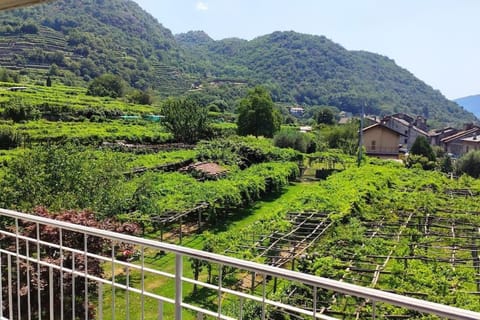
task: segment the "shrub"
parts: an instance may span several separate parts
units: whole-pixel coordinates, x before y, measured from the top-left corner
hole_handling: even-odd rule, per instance
[[[457,163],[456,170],[457,174],[467,174],[472,177],[475,178],[479,178],[480,176],[480,151],[471,151],[460,158]]]
[[[25,105],[22,100],[18,99],[13,99],[8,102],[4,104],[3,118],[10,119],[16,122],[24,121],[29,120],[35,120],[39,118],[41,114],[39,110],[35,106],[29,105]]]
[[[306,153],[310,146],[312,142],[312,140],[310,136],[304,133],[295,130],[289,129],[283,129],[274,136],[274,145],[281,148],[291,148],[301,152]]]
[[[114,98],[116,98],[124,96],[126,88],[126,84],[121,77],[110,74],[105,74],[101,76],[94,79],[90,84],[87,91],[88,95],[96,96],[100,96],[104,97],[107,96]]]
[[[152,93],[149,91],[133,90],[127,97],[129,102],[144,105],[150,105],[154,102],[153,101]]]
[[[18,146],[22,143],[23,140],[21,135],[13,128],[9,126],[0,126],[0,149],[7,149],[14,148]]]
[[[436,165],[434,161],[430,161],[427,157],[420,155],[413,154],[409,155],[405,161],[405,164],[407,168],[420,168],[426,170],[432,170],[434,169]]]
[[[426,157],[430,161],[435,161],[436,157],[434,152],[426,137],[422,136],[418,136],[414,142],[410,150],[411,155],[412,154]]]

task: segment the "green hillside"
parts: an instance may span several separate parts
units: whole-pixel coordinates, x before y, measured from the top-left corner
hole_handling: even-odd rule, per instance
[[[427,116],[433,126],[476,121],[475,117],[452,102],[387,57],[362,51],[349,51],[324,37],[288,32],[276,32],[249,41],[233,38],[215,41],[201,30],[175,36],[131,0],[59,0],[43,5],[0,13],[0,66],[20,72],[23,82],[43,83],[48,75],[67,85],[85,86],[92,79],[104,73],[121,75],[133,87],[141,89],[152,88],[159,96],[181,95],[186,93],[194,86],[193,94],[197,95],[205,105],[222,100],[233,110],[239,98],[244,96],[248,88],[258,84],[264,85],[271,91],[275,102],[284,104],[329,105],[358,114],[362,106],[366,106],[366,112],[379,115],[401,112]]]
[[[57,72],[55,67],[51,73],[60,77],[64,82],[73,83],[82,80],[88,81],[106,72],[119,74],[133,86],[143,89],[151,86],[158,91],[172,94],[184,92],[190,86],[190,81],[186,81],[182,67],[184,60],[171,32],[160,24],[150,15],[145,12],[134,1],[116,0],[84,0],[80,1],[60,0],[47,4],[30,8],[10,11],[0,14],[0,65],[12,69],[18,69],[32,78],[40,78],[51,69],[53,64],[59,67]]]
[[[333,105],[342,110],[358,113],[362,105],[366,107],[366,112],[376,114],[387,114],[397,112],[405,112],[418,115],[423,115],[440,123],[473,121],[473,115],[459,107],[406,70],[396,65],[394,61],[384,56],[362,51],[350,51],[324,37],[288,32],[277,32],[248,41],[236,39],[229,39],[214,41],[201,32],[192,32],[176,36],[177,42],[191,54],[192,58],[197,60],[198,71],[210,75],[214,78],[245,79],[253,83],[266,84],[272,90],[275,101],[311,105]]]

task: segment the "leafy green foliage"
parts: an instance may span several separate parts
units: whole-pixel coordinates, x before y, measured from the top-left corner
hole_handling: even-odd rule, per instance
[[[263,137],[252,137],[254,136],[240,137],[237,136],[226,139],[217,139],[199,143],[196,149],[198,153],[198,159],[205,161],[214,161],[229,165],[237,165],[243,168],[257,163],[276,161],[297,161],[302,159],[297,152],[292,149],[284,149],[273,146],[271,140]]]
[[[299,173],[296,163],[265,163],[254,165],[247,169],[233,171],[224,180],[200,182],[189,176],[175,172],[158,174],[148,173],[132,181],[136,189],[133,197],[136,209],[147,214],[156,216],[173,212],[182,212],[193,208],[201,203],[206,202],[215,207],[240,207],[249,202],[259,198],[263,193],[278,190],[289,183],[289,179],[296,177]]]
[[[465,173],[474,178],[479,178],[480,176],[480,151],[471,151],[460,158],[457,163],[456,169],[457,173],[461,174]]]
[[[2,207],[17,208],[23,210],[30,210],[36,206],[43,206],[54,209],[84,209],[89,208],[97,212],[101,215],[112,215],[128,207],[125,186],[122,182],[124,178],[121,162],[114,161],[112,154],[108,153],[97,154],[90,149],[79,148],[72,145],[61,147],[52,145],[45,148],[37,147],[10,161],[0,184],[1,193],[0,200]]]
[[[4,68],[0,68],[0,81],[3,82],[17,83],[20,82],[20,77],[19,73],[11,71],[8,71],[10,70]]]
[[[173,134],[175,140],[180,142],[193,143],[197,142],[199,139],[204,137],[208,129],[207,116],[208,112],[206,108],[202,107],[195,101],[191,99],[179,98],[170,98],[162,104],[162,114],[164,117],[162,122],[166,129]]]
[[[328,148],[337,149],[341,149],[345,154],[353,155],[357,153],[358,149],[358,133],[359,127],[358,122],[351,122],[347,124],[339,126],[328,126],[321,128],[320,133],[320,144],[325,144]]]
[[[273,141],[274,145],[281,148],[291,148],[304,153],[308,151],[315,151],[315,147],[313,144],[312,138],[309,134],[303,133],[297,130],[287,129],[283,129],[274,135]]]
[[[411,154],[418,155],[426,157],[429,161],[434,161],[436,160],[435,153],[434,153],[432,148],[427,139],[425,136],[418,136],[414,142],[410,150]]]
[[[118,75],[133,87],[143,90],[152,87],[166,95],[184,92],[191,84],[186,81],[182,73],[185,63],[170,31],[162,26],[150,15],[146,13],[135,2],[122,0],[77,2],[68,0],[59,0],[40,6],[19,10],[14,10],[0,14],[2,23],[0,27],[1,43],[23,44],[12,51],[6,46],[1,46],[5,65],[25,67],[31,78],[43,79],[43,68],[48,67],[53,63],[59,66],[58,79],[63,82],[83,83],[105,73],[112,73]],[[105,41],[106,35],[116,41]],[[27,30],[24,26],[29,25]]]
[[[450,156],[446,155],[445,155],[441,158],[440,165],[440,171],[444,173],[449,173],[453,172],[454,169],[452,160]]]
[[[333,124],[335,121],[335,116],[333,111],[329,108],[321,108],[317,113],[315,116],[315,119],[318,124]]]
[[[104,74],[94,79],[88,86],[87,95],[97,96],[104,97],[106,96],[114,98],[123,97],[126,89],[124,81],[118,76],[110,74]]]
[[[63,143],[70,142],[75,142],[86,145],[98,145],[104,142],[114,142],[120,140],[131,143],[163,143],[171,141],[172,137],[170,133],[164,132],[158,124],[150,122],[113,121],[104,123],[100,122],[55,122],[41,120],[37,121],[31,121],[24,124],[18,124],[13,127],[20,133],[31,143],[48,142],[59,142]]]
[[[0,125],[0,149],[9,149],[14,148],[18,146],[23,142],[23,138],[21,134],[14,128],[10,126],[2,125]]]
[[[257,136],[273,137],[274,133],[280,129],[281,121],[281,116],[278,110],[275,109],[269,92],[265,88],[257,87],[248,92],[248,96],[241,101],[238,109],[239,113],[237,122],[239,135],[252,135]]]
[[[30,105],[26,105],[22,99],[17,98],[1,104],[3,107],[2,117],[6,119],[10,119],[16,122],[24,121],[29,120],[35,120],[39,118],[41,114],[39,110],[34,106]]]
[[[225,100],[230,108],[237,99],[244,96],[250,84],[262,84],[269,89],[275,102],[309,105],[329,105],[358,114],[363,105],[368,113],[381,114],[400,112],[422,115],[433,120],[433,124],[474,121],[472,116],[386,57],[359,51],[348,51],[324,37],[300,34],[293,32],[277,32],[249,41],[238,39],[213,40],[205,34],[200,32],[177,36],[177,43],[171,33],[131,0],[93,1],[81,4],[70,0],[58,0],[42,6],[1,13],[0,40],[3,65],[22,67],[29,78],[44,82],[45,71],[54,64],[59,68],[55,80],[70,84],[83,84],[105,73],[112,73],[118,75],[134,88],[144,90],[152,87],[161,96],[181,95],[191,88],[192,83],[202,85],[196,93],[207,97],[207,105],[217,100]],[[9,51],[9,43],[22,44]],[[105,34],[116,41],[105,41]],[[22,25],[32,26],[22,31]]]
[[[435,161],[431,161],[426,157],[421,155],[411,154],[405,160],[405,164],[407,168],[420,168],[426,170],[431,170],[435,169],[436,165]]]
[[[145,105],[151,105],[153,102],[152,92],[148,91],[137,90],[133,90],[127,97],[130,102],[133,103]]]
[[[51,87],[46,87],[39,85],[34,85],[26,84],[26,90],[18,91],[2,90],[0,98],[0,111],[3,115],[5,108],[10,108],[19,109],[18,104],[22,108],[28,108],[35,112],[34,117],[29,116],[27,120],[34,118],[40,117],[51,120],[74,121],[81,121],[94,118],[100,120],[114,119],[124,115],[134,115],[143,116],[151,114],[158,114],[159,108],[155,106],[128,103],[120,99],[115,99],[108,97],[100,97],[88,96],[85,88],[55,85]],[[0,88],[12,86],[11,84],[0,82]],[[40,114],[39,116],[35,110],[39,110]]]

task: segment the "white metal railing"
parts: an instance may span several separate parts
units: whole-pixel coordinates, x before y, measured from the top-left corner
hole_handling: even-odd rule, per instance
[[[0,225],[8,219],[11,227],[0,229],[0,307],[0,319],[77,319],[80,314],[85,319],[93,318],[150,319],[173,319],[191,318],[242,319],[246,311],[244,307],[249,302],[257,305],[259,319],[266,319],[268,310],[279,310],[289,313],[293,319],[334,319],[326,308],[318,307],[317,294],[320,290],[328,290],[349,296],[361,298],[371,302],[367,318],[375,318],[383,303],[400,307],[417,312],[435,315],[452,319],[480,319],[479,313],[373,289],[211,253],[137,237],[82,226],[8,210],[0,209]],[[273,299],[268,291],[272,287],[270,279],[275,279],[284,284],[299,284],[311,288],[313,298],[309,306],[298,306]],[[209,283],[187,277],[185,258],[197,259],[218,266],[218,276]],[[259,287],[243,291],[238,283],[233,285],[224,278],[224,268],[233,268],[237,271],[235,279],[240,275],[258,282]],[[134,263],[119,260],[114,248],[120,243],[132,244],[139,253],[139,260]],[[186,300],[187,287],[190,291],[192,284],[202,287],[206,296],[215,293],[208,306],[199,303],[194,299]],[[112,244],[109,255],[89,251],[88,241],[95,239],[108,239]],[[164,264],[164,271],[151,268],[146,260],[152,259],[156,252],[165,252],[164,259],[172,255],[171,262]],[[83,242],[75,248],[65,246],[63,240],[69,231],[82,235]],[[39,231],[41,225],[56,229],[59,235],[59,241],[45,241]],[[106,276],[89,274],[87,264],[99,263]],[[36,228],[36,235],[27,237],[21,229],[26,221]],[[54,249],[54,257],[41,256],[46,248]],[[162,279],[160,288],[152,285],[155,279]],[[87,310],[95,307],[95,317]],[[169,266],[174,266],[173,270],[169,270]],[[228,313],[221,308],[228,308]],[[228,307],[229,303],[236,307]]]

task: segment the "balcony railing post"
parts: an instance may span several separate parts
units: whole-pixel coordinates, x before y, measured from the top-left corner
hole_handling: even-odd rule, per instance
[[[175,257],[175,320],[181,320],[182,318],[182,286],[183,266],[183,258],[182,254],[178,253],[177,253]]]
[[[53,270],[52,266],[49,266],[49,306],[50,320],[54,320],[54,297]]]
[[[98,320],[102,320],[103,318],[103,285],[100,281],[100,283],[98,283],[98,305],[97,318]]]
[[[9,311],[9,317],[12,318],[13,318],[13,301],[12,282],[12,270],[11,255],[8,255],[7,258],[8,281],[8,291]]]
[[[38,281],[37,288],[37,312],[38,320],[41,320],[42,316],[41,307],[41,285],[40,287],[41,279],[41,267],[40,263],[41,259],[40,244],[40,224],[36,222],[36,235],[37,255],[37,272],[38,276],[37,283]]]

